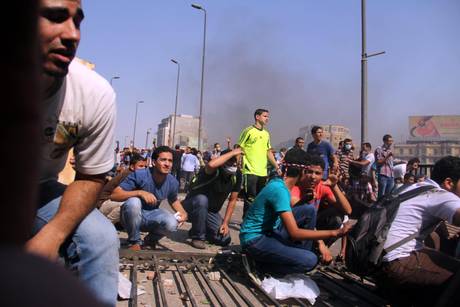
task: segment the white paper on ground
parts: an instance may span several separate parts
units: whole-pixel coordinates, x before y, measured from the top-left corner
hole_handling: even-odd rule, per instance
[[[271,296],[276,299],[299,298],[305,298],[313,305],[316,299],[320,293],[319,289],[315,282],[309,277],[303,274],[291,274],[284,277],[285,278],[276,279],[272,277],[264,278],[261,285],[264,290]]]
[[[123,299],[127,299],[131,298],[131,289],[132,285],[130,281],[122,274],[119,271],[118,291],[118,295]],[[143,294],[146,292],[143,290],[138,288],[137,290],[137,294],[138,296]]]

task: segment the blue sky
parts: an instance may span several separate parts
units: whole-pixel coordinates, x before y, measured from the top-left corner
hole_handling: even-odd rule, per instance
[[[300,127],[317,123],[341,124],[351,128],[353,139],[359,140],[360,100],[361,0],[313,0],[268,0],[262,1],[215,0],[196,2],[208,10],[203,126],[209,134],[209,143],[224,142],[227,135],[236,140],[241,130],[253,122],[252,113],[257,107],[266,107],[272,112],[269,127],[273,145],[296,136]],[[155,132],[161,119],[173,113],[176,86],[177,66],[169,61],[172,57],[181,63],[181,72],[178,113],[198,115],[199,108],[203,27],[203,13],[190,7],[191,1],[173,0],[165,1],[143,0],[128,1],[114,0],[82,0],[86,18],[82,25],[82,37],[78,56],[96,64],[96,71],[106,78],[121,76],[112,82],[118,96],[118,111],[117,138],[123,146],[126,136],[132,136],[136,101],[145,100],[139,107],[136,144],[144,146],[147,128]],[[460,114],[460,1],[393,0],[381,1],[369,0],[367,4],[367,53],[386,51],[386,55],[370,58],[368,63],[369,137],[373,145],[379,145],[382,134],[391,133],[398,142],[408,136],[408,115],[429,115]]]

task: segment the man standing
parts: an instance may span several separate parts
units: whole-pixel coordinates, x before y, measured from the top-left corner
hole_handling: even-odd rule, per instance
[[[295,148],[302,149],[303,151],[305,142],[304,139],[301,137],[297,137],[295,140],[295,145],[292,147]]]
[[[113,145],[116,113],[115,94],[107,81],[77,61],[73,60],[80,40],[80,25],[84,16],[80,0],[40,0],[39,30],[42,65],[42,83],[46,99],[41,106],[45,109],[42,123],[40,193],[37,214],[33,228],[33,236],[28,242],[26,247],[29,251],[54,260],[60,254],[64,257],[72,270],[78,270],[79,277],[96,295],[100,300],[113,306],[116,305],[118,273],[118,251],[119,241],[114,227],[95,207],[97,196],[104,184],[105,175],[114,165]],[[74,149],[76,177],[68,187],[57,182],[58,174],[64,167],[70,148]]]
[[[191,152],[191,148],[190,147],[186,147],[185,152],[182,156],[181,159],[181,177],[184,181],[184,191],[187,192],[189,188],[190,182],[197,170],[199,170],[200,166],[200,162],[196,155]]]
[[[245,194],[243,216],[245,216],[247,210],[254,200],[256,196],[265,185],[267,176],[267,161],[268,159],[278,173],[280,173],[280,169],[271,151],[270,136],[268,131],[264,129],[269,119],[269,114],[268,110],[262,109],[257,109],[254,114],[255,124],[244,129],[240,135],[238,143],[244,152],[243,159],[242,170],[244,185],[244,190]]]
[[[314,155],[319,155],[324,161],[325,165],[323,177],[324,181],[328,178],[329,172],[329,167],[331,167],[333,173],[336,173],[338,169],[338,163],[337,158],[334,154],[334,149],[330,143],[321,139],[323,139],[323,129],[318,126],[312,126],[311,133],[313,138],[312,142],[308,144],[307,149],[307,153]]]
[[[387,134],[383,136],[383,145],[376,148],[375,153],[375,157],[377,164],[378,188],[378,198],[379,198],[388,193],[393,189],[394,183],[394,161],[393,154],[391,148],[393,143],[393,139],[391,135]]]
[[[180,145],[175,145],[175,149],[173,153],[173,165],[171,173],[178,181],[180,180],[181,162],[181,160],[183,153],[180,148]]]
[[[128,233],[128,240],[131,250],[141,250],[141,241],[140,231],[148,231],[149,235],[144,240],[145,245],[155,246],[159,239],[168,233],[177,230],[178,224],[187,220],[187,214],[177,197],[178,191],[178,181],[169,173],[172,167],[173,157],[172,149],[166,146],[160,146],[155,149],[152,155],[153,168],[139,170],[127,176],[125,180],[112,192],[111,199],[115,201],[124,201],[121,210],[121,220]],[[173,214],[163,209],[159,208],[160,204],[165,199],[167,199],[172,208],[178,213],[177,217]]]
[[[339,170],[338,174],[340,183],[341,183],[341,187],[345,189],[349,185],[351,185],[351,182],[349,182],[350,177],[349,170],[349,166],[350,162],[354,157],[352,139],[346,138],[343,142],[343,146],[337,151],[336,155],[338,160]]]
[[[220,156],[221,154],[221,145],[219,143],[215,143],[214,146],[214,148],[212,152],[211,153],[211,159],[214,159]]]
[[[192,223],[192,228],[190,232],[192,246],[199,249],[205,249],[204,239],[206,239],[211,243],[223,246],[228,245],[231,240],[228,226],[237,201],[239,191],[241,190],[242,178],[241,172],[237,168],[237,158],[241,153],[241,148],[232,150],[228,149],[221,152],[220,156],[210,161],[199,173],[192,185],[190,190],[182,204],[184,208],[189,214],[189,218]],[[220,216],[219,212],[228,196],[230,195],[224,219]]]

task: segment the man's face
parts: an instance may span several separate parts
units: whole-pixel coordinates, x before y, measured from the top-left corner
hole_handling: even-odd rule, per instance
[[[220,144],[216,144],[215,146],[215,150],[217,151],[221,151],[221,147]]]
[[[313,165],[309,165],[311,166],[308,166],[302,177],[302,185],[307,188],[314,188],[319,183],[322,178],[323,174],[323,170],[321,166]]]
[[[133,165],[130,166],[130,168],[133,172],[134,171],[141,169],[144,169],[146,166],[146,161],[145,161],[141,160],[143,161],[138,161]]]
[[[302,139],[301,139],[296,142],[296,146],[299,148],[303,148],[304,146],[305,141]]]
[[[317,141],[323,140],[322,139],[323,135],[323,131],[322,129],[318,129],[313,135],[312,133],[313,138]]]
[[[161,152],[155,162],[155,167],[156,171],[162,174],[166,174],[170,173],[172,167],[173,161],[173,157],[171,153],[169,152]]]
[[[389,138],[385,141],[384,142],[385,146],[389,148],[393,144],[393,140],[391,137]]]
[[[41,0],[39,23],[39,28],[40,44],[42,59],[42,67],[45,74],[55,77],[63,77],[67,74],[69,65],[75,56],[80,39],[80,24],[84,17],[80,0]]]
[[[256,115],[256,121],[257,121],[263,125],[267,125],[269,120],[269,113],[267,112],[263,112],[262,114],[258,115]]]

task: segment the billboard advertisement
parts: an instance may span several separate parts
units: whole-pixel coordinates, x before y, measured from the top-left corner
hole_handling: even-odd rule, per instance
[[[460,115],[444,116],[433,116],[409,116],[409,127],[410,139],[413,140],[460,140]]]

